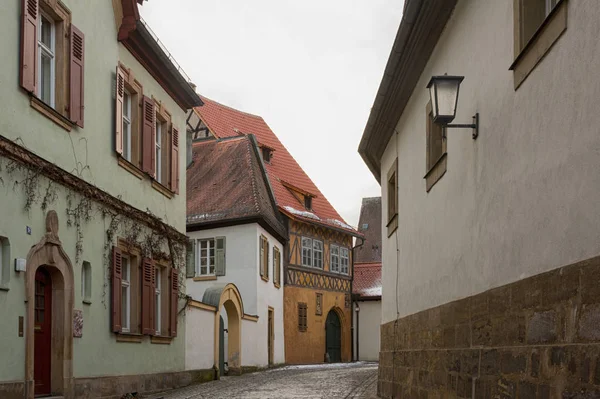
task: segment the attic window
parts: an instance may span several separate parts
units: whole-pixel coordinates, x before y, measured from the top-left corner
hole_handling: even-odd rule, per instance
[[[304,205],[306,210],[312,210],[312,197],[310,196],[305,196],[304,199]]]
[[[266,147],[262,147],[262,157],[264,162],[269,163],[271,162],[272,152],[272,150]]]

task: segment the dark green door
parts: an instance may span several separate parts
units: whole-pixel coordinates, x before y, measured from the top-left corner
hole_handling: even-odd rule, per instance
[[[330,362],[341,362],[341,324],[338,316],[335,311],[331,310],[328,314],[326,322],[326,350],[329,355]]]
[[[224,321],[222,317],[220,317],[219,339],[219,368],[220,376],[224,376],[225,351],[224,344]]]

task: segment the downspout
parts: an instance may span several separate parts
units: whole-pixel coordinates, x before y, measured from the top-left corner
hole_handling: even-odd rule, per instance
[[[354,310],[352,298],[353,286],[354,273],[355,253],[355,249],[362,247],[365,243],[365,239],[361,237],[356,238],[361,240],[361,243],[352,247],[352,259],[351,274],[352,278],[350,282],[350,286],[351,306],[352,307],[350,317],[351,315],[351,361],[354,361]],[[356,339],[357,345],[357,353],[358,351],[358,335]],[[358,334],[358,329],[357,332]]]

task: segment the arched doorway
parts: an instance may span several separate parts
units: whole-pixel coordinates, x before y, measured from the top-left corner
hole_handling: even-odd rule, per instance
[[[241,320],[244,313],[241,295],[235,285],[231,284],[218,284],[209,288],[204,292],[202,302],[214,306],[218,310],[215,314],[214,335],[214,366],[219,369],[219,374],[223,376],[223,369],[221,359],[222,337],[221,331],[227,330],[227,349],[223,356],[223,361],[227,362],[229,371],[237,374],[241,372]],[[221,328],[221,315],[225,325]]]
[[[326,353],[328,354],[328,358],[330,362],[341,362],[341,324],[340,319],[336,311],[333,309],[329,311],[326,321]]]
[[[69,258],[64,251],[58,235],[58,218],[55,211],[49,211],[46,217],[46,233],[37,245],[31,248],[27,256],[27,264],[25,276],[26,302],[25,356],[25,373],[26,377],[25,398],[32,399],[38,394],[62,395],[65,399],[73,397],[72,361],[73,357],[73,315],[74,293],[73,268]]]

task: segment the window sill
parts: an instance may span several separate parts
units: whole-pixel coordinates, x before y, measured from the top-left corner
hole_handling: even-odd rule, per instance
[[[174,195],[175,194],[154,179],[152,182],[152,187],[159,192],[169,199],[173,198]]]
[[[270,281],[269,280],[269,278],[267,277],[261,276],[261,279],[266,282]]]
[[[118,155],[118,162],[119,166],[120,166],[132,174],[139,179],[142,180],[144,176],[144,173],[138,168],[133,164],[128,161],[124,158],[122,156]]]
[[[217,280],[217,276],[215,275],[209,275],[205,276],[198,276],[193,278],[193,281],[212,281]]]
[[[35,109],[43,115],[64,129],[69,133],[75,125],[68,119],[62,115],[57,111],[48,105],[38,98],[33,95],[30,95],[30,103],[31,107]]]
[[[429,192],[432,188],[441,178],[445,173],[447,169],[447,153],[444,153],[427,172],[424,178],[426,181],[426,191]]]
[[[388,223],[386,227],[387,227],[387,229],[388,237],[389,237],[397,230],[398,224],[398,217],[396,213]]]
[[[567,0],[561,0],[555,7],[529,41],[518,55],[509,69],[513,71],[514,85],[515,91],[536,67],[567,28]]]
[[[162,336],[151,336],[150,342],[153,344],[158,344],[169,345],[171,342],[173,338],[172,337]]]
[[[0,284],[0,291],[9,291],[9,288],[7,284]]]
[[[243,314],[242,319],[251,321],[256,322],[258,322],[259,318],[257,315],[255,315]]]
[[[280,289],[281,285],[276,283],[274,283],[274,287],[278,289]]]
[[[82,302],[83,304],[90,305],[92,304],[92,301],[89,299],[83,299]]]
[[[140,334],[124,333],[120,333],[116,334],[116,341],[119,342],[140,343],[142,342],[143,337],[144,336]]]

